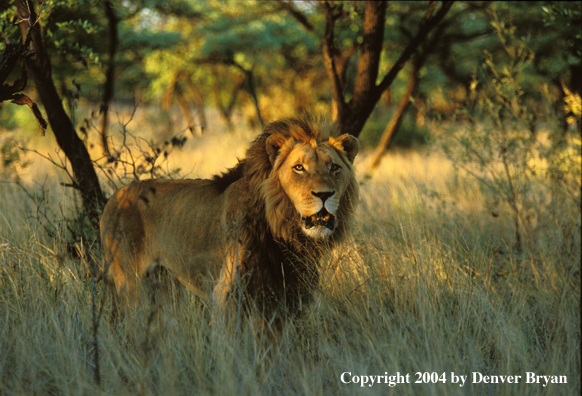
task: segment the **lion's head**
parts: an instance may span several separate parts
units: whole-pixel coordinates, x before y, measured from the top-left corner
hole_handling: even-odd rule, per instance
[[[289,240],[297,239],[298,234],[302,234],[313,240],[339,239],[343,237],[358,198],[358,188],[354,173],[353,162],[358,150],[358,142],[356,138],[347,134],[339,135],[336,125],[308,116],[298,119],[288,119],[270,124],[250,148],[246,158],[250,163],[253,173],[258,176],[256,186],[264,205],[266,220],[274,237]]]

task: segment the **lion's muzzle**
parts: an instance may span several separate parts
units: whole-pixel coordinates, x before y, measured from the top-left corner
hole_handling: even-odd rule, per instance
[[[324,227],[332,231],[336,228],[336,221],[335,217],[327,211],[325,207],[322,210],[315,214],[307,217],[302,218],[304,228],[308,230],[314,227],[320,228]]]

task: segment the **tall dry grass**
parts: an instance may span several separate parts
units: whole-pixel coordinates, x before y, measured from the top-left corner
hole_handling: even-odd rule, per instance
[[[102,260],[97,246],[76,246],[80,259],[66,250],[66,233],[49,239],[38,221],[30,218],[38,208],[15,184],[0,185],[0,394],[53,394],[57,395],[132,394],[155,395],[191,394],[420,395],[571,395],[580,393],[580,213],[574,205],[562,209],[560,223],[545,227],[525,251],[518,254],[512,249],[514,233],[508,210],[493,218],[481,190],[473,181],[455,173],[450,163],[438,154],[413,152],[388,155],[378,171],[367,177],[366,153],[361,154],[356,166],[361,182],[361,201],[352,239],[327,258],[322,268],[323,283],[312,306],[285,328],[278,344],[259,338],[253,322],[245,323],[238,332],[230,322],[211,329],[208,303],[179,288],[166,285],[167,297],[150,302],[135,316],[110,322],[111,302],[108,290],[99,282],[95,295],[104,312],[98,331],[100,385],[96,384],[91,300],[92,280],[87,275],[88,260]],[[178,164],[190,177],[207,176],[233,164],[252,135],[212,133],[201,139],[191,139],[179,156]],[[352,376],[409,374],[410,384],[364,386],[342,383],[341,374],[349,371]],[[48,204],[55,211],[74,206],[75,200],[56,183],[60,177],[52,175],[47,178]],[[521,375],[518,384],[471,383],[473,371],[486,375]],[[567,384],[526,384],[526,372],[567,377]],[[446,383],[416,384],[416,372],[445,374]],[[29,180],[43,180],[48,166],[29,166]],[[469,376],[463,387],[451,383],[450,373]]]

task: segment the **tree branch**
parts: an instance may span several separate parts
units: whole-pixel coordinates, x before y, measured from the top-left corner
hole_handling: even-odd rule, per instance
[[[435,1],[425,16],[425,22],[414,38],[408,45],[392,68],[383,79],[376,89],[375,96],[379,97],[382,93],[385,90],[392,84],[398,73],[426,38],[429,32],[444,19],[445,16],[451,8],[454,2],[452,1],[444,1],[440,9],[435,15],[431,17],[433,11],[437,2]]]
[[[387,125],[379,143],[374,152],[371,168],[376,168],[379,164],[400,124],[404,114],[410,103],[410,99],[417,86],[419,63],[421,62],[413,62],[413,66],[409,78],[406,90],[401,99],[395,111]]]
[[[324,1],[320,3],[324,13],[326,22],[324,39],[323,40],[323,54],[325,67],[331,83],[332,93],[333,98],[338,108],[338,116],[340,117],[346,112],[346,104],[343,95],[343,89],[340,76],[337,69],[336,62],[336,58],[339,53],[335,45],[334,26],[337,17],[333,12],[342,5],[332,7],[329,2]]]
[[[283,9],[289,12],[308,32],[313,33],[314,29],[313,25],[309,22],[305,15],[298,10],[293,7],[293,2],[291,1],[277,0],[281,7]]]
[[[380,163],[380,161],[388,149],[389,145],[398,129],[405,113],[410,104],[410,99],[414,94],[418,86],[418,72],[423,66],[435,45],[440,35],[444,29],[444,25],[440,25],[437,32],[412,61],[412,66],[406,90],[389,122],[373,155],[373,159],[371,165],[372,168],[376,168]]]

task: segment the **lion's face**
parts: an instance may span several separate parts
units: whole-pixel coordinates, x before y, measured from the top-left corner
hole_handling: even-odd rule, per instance
[[[277,182],[293,205],[295,214],[288,213],[286,221],[295,221],[303,233],[314,239],[323,239],[332,235],[342,219],[338,217],[338,211],[342,203],[342,199],[354,181],[354,173],[352,162],[357,152],[358,144],[355,138],[346,134],[323,142],[309,141],[297,141],[293,138],[274,135],[267,140],[267,144],[273,163],[271,178]]]

